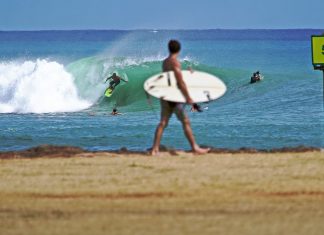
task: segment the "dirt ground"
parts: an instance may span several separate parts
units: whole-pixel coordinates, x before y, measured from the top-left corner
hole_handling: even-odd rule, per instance
[[[307,234],[322,235],[324,230],[324,152],[288,153],[214,153],[203,156],[195,156],[189,153],[180,152],[175,156],[165,152],[159,157],[151,157],[138,154],[126,155],[114,153],[77,153],[69,157],[9,158],[0,160],[0,235],[18,234],[43,235],[49,234],[62,235],[67,234],[84,235],[110,234],[114,235],[139,234],[143,235],[162,234],[170,235],[177,234],[222,234],[226,235],[237,234],[282,234],[286,235]]]

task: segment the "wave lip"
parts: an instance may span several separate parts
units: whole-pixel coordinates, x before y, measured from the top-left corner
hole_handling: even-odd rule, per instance
[[[35,61],[11,62],[4,62],[0,63],[0,113],[43,113],[66,112],[73,112],[85,109],[91,106],[91,103],[86,100],[79,97],[77,88],[74,83],[74,77],[65,70],[64,66],[54,61],[48,61],[44,59],[39,59]]]

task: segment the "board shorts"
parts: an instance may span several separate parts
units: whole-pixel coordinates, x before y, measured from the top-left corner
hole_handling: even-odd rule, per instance
[[[120,82],[120,80],[117,81],[117,82],[113,80],[109,83],[110,87],[114,86],[112,87],[116,87]]]
[[[175,113],[179,121],[183,122],[183,121],[187,119],[187,116],[185,110],[185,104],[181,103],[171,102],[160,99],[161,109],[161,115],[162,119],[164,117],[170,118],[171,117],[173,113]]]

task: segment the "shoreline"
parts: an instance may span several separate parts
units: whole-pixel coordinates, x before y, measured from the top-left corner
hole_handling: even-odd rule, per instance
[[[144,151],[139,151],[129,150],[125,147],[120,148],[119,150],[97,151],[90,151],[79,147],[71,146],[42,145],[37,146],[23,150],[15,151],[6,151],[0,152],[0,159],[32,158],[49,157],[71,157],[83,155],[94,156],[98,154],[114,154],[120,156],[138,155],[145,156],[150,156],[149,150]],[[243,147],[238,149],[222,148],[218,148],[210,147],[211,149],[207,155],[212,154],[256,154],[279,153],[298,153],[317,152],[321,152],[324,150],[321,148],[306,146],[298,146],[296,147],[288,147],[268,149],[263,149],[247,148]],[[190,153],[190,151],[186,151],[177,149],[168,148],[162,145],[160,149],[161,154],[165,154],[173,156],[177,156],[181,153]],[[210,146],[202,146],[204,147],[208,147]]]

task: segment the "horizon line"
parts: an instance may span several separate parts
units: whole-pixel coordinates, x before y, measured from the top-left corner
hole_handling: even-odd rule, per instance
[[[272,31],[291,30],[324,30],[324,28],[272,28],[216,28],[196,29],[195,28],[189,29],[165,29],[167,28],[161,29],[151,29],[147,28],[129,29],[88,29],[84,28],[86,29],[0,29],[0,32],[31,32],[52,31],[202,31],[223,30],[244,31],[248,31],[248,30],[252,31],[267,30]]]

